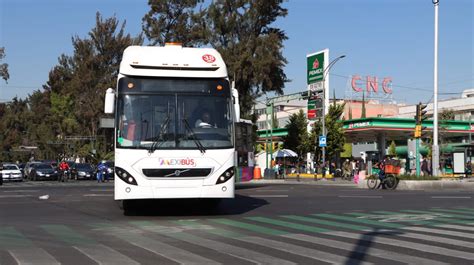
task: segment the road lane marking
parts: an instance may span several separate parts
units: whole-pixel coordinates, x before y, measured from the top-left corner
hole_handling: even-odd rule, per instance
[[[470,199],[473,197],[469,196],[431,196],[432,199]]]
[[[97,244],[95,241],[83,235],[78,233],[67,226],[63,225],[40,225],[41,228],[58,239],[70,245],[93,245]]]
[[[12,194],[13,195],[0,195],[0,198],[21,198],[32,197],[32,195],[20,194],[16,195]]]
[[[112,192],[115,190],[111,189],[91,189],[88,191],[93,192]]]
[[[180,248],[175,247],[151,238],[145,237],[143,232],[137,228],[131,227],[127,227],[121,228],[115,227],[107,228],[109,227],[95,228],[98,230],[103,231],[107,234],[115,237],[133,245],[139,248],[144,249],[169,260],[182,264],[221,264],[214,261],[200,256]]]
[[[461,211],[449,209],[433,208],[432,207],[431,211],[441,212],[446,214],[458,214],[470,216],[474,218],[474,213],[463,212]]]
[[[262,189],[260,190],[258,189],[253,191],[258,192],[288,192],[288,190],[274,190],[266,189]]]
[[[332,219],[347,221],[352,222],[365,224],[391,228],[398,229],[403,227],[405,225],[402,225],[394,223],[385,223],[378,221],[359,218],[348,216],[343,216],[331,214],[312,214],[312,216],[314,216]]]
[[[289,196],[287,195],[248,195],[249,197],[260,198],[286,198]]]
[[[368,195],[370,196],[366,195],[340,195],[337,197],[342,198],[383,198],[383,196],[376,196]]]
[[[433,265],[437,265],[448,264],[442,262],[403,254],[372,247],[365,247],[361,244],[354,243],[348,243],[336,240],[318,237],[302,234],[288,234],[286,235],[282,235],[283,237],[305,242],[326,246],[333,248],[345,250],[349,250],[363,255],[367,255],[379,258],[402,262],[408,264]]]
[[[408,230],[420,232],[424,232],[438,234],[453,236],[466,238],[470,239],[474,239],[474,234],[469,233],[464,233],[455,231],[443,230],[430,228],[422,227],[406,227],[403,229]]]
[[[251,236],[240,238],[237,239],[252,244],[257,244],[266,247],[293,254],[333,264],[373,264],[373,263],[352,259],[347,258],[343,256],[317,250],[291,244],[263,238]]]
[[[2,192],[7,193],[13,193],[18,192],[23,193],[34,192],[38,192],[41,190],[8,190],[8,191],[6,190]]]
[[[285,215],[280,217],[291,219],[293,220],[306,222],[320,224],[330,226],[335,226],[341,228],[346,228],[356,230],[367,230],[371,228],[369,227],[350,224],[332,221],[319,219],[311,217],[307,217],[292,215]]]
[[[182,220],[174,222],[191,228],[223,237],[241,241],[248,243],[261,245],[265,247],[272,248],[277,250],[317,260],[328,262],[328,263],[349,264],[355,263],[359,264],[361,261],[350,259],[348,260],[344,257],[321,251],[278,241],[257,237],[247,235],[211,226],[207,226],[199,223],[198,221],[192,220]],[[203,230],[199,228],[203,227],[208,228]],[[364,264],[370,264],[369,262]]]
[[[88,257],[96,262],[101,265],[136,265],[141,264],[122,254],[117,251],[106,246],[101,244],[97,244],[93,246],[72,246],[77,250]]]
[[[290,261],[278,258],[251,250],[221,242],[189,234],[190,233],[169,233],[163,232],[163,226],[155,225],[151,222],[138,222],[129,222],[146,231],[157,232],[163,235],[193,244],[199,246],[214,250],[225,254],[252,262],[262,264],[267,264],[271,265],[276,264],[296,264]]]
[[[445,244],[461,247],[474,248],[474,243],[461,240],[453,239],[437,236],[428,235],[419,233],[404,232],[398,235],[398,236],[402,237],[406,237],[416,239],[435,242]],[[377,232],[386,233],[392,232],[394,231],[388,230],[380,230]],[[410,227],[406,228],[403,229],[411,231]],[[414,230],[412,231],[416,231],[418,230]]]
[[[235,221],[234,220],[219,218],[221,219],[208,219],[208,222],[209,221],[229,226],[231,226],[251,231],[260,233],[264,233],[264,234],[277,236],[280,235],[287,234],[288,232],[262,226],[243,222]]]
[[[354,239],[356,240],[382,244],[389,245],[402,248],[406,248],[419,251],[436,254],[453,257],[466,259],[470,260],[474,260],[474,253],[461,251],[430,245],[395,239],[384,238],[380,237],[379,233],[376,231],[373,232],[373,235],[361,234],[340,231],[326,232],[327,235],[336,236]]]
[[[284,227],[310,232],[318,233],[330,231],[330,230],[322,228],[311,226],[295,223],[277,220],[271,218],[261,217],[246,217],[245,219],[261,222]]]
[[[446,225],[437,225],[436,227],[448,228],[453,229],[469,231],[473,231],[474,233],[474,227],[470,226],[466,226],[454,225],[444,224]]]
[[[53,265],[60,264],[53,256],[44,250],[39,248],[34,247],[32,248],[24,248],[20,249],[8,250],[8,251],[18,264],[23,265],[21,264]]]
[[[114,194],[83,194],[83,197],[110,197],[114,196]]]
[[[472,216],[459,214],[447,213],[441,213],[437,212],[436,214],[441,215],[444,217],[449,218],[456,218],[463,219],[474,220],[474,217]],[[433,214],[433,212],[432,211],[414,210],[402,210],[403,212],[416,213]]]

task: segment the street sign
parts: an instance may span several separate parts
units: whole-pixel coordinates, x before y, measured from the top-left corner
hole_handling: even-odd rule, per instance
[[[323,52],[314,53],[314,54],[307,55],[307,84],[312,84],[321,81],[323,81],[324,70],[325,64],[324,60],[325,58],[325,51],[321,51]]]
[[[324,147],[328,146],[326,144],[326,136],[322,135],[320,136],[319,137],[319,147]]]

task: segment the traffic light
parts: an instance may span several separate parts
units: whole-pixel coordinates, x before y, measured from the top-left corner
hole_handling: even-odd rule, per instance
[[[427,111],[425,110],[427,106],[426,104],[422,104],[421,102],[417,105],[419,110],[418,114],[419,116],[418,120],[419,124],[422,124],[424,120],[426,120],[428,118],[426,114],[427,114]]]
[[[416,125],[415,127],[414,138],[421,138],[421,125]]]
[[[423,131],[427,130],[426,129],[426,127],[422,125],[423,121],[427,119],[427,111],[425,110],[427,106],[426,104],[422,104],[421,102],[416,105],[416,113],[415,117],[416,123],[414,135],[415,138],[421,138],[423,135]]]

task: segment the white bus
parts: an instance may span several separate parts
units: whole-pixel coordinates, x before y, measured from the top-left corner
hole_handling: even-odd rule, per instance
[[[116,91],[110,88],[106,92],[105,113],[115,113],[115,177],[114,199],[123,203],[124,212],[130,210],[135,200],[146,199],[204,198],[212,204],[222,198],[234,198],[235,148],[234,123],[239,119],[238,91],[230,86],[226,66],[221,56],[214,48],[186,48],[176,44],[171,44],[164,47],[138,46],[131,46],[125,49],[120,67]]]

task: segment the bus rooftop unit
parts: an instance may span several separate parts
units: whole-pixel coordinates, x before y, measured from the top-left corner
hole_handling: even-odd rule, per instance
[[[175,44],[162,47],[131,46],[125,49],[120,67],[116,91],[108,88],[105,100],[105,113],[115,113],[115,172],[116,176],[114,196],[115,200],[122,201],[125,212],[134,200],[146,199],[193,198],[221,199],[219,198],[234,198],[235,148],[234,123],[239,120],[238,95],[235,89],[229,83],[226,66],[221,56],[214,48],[187,48]]]

